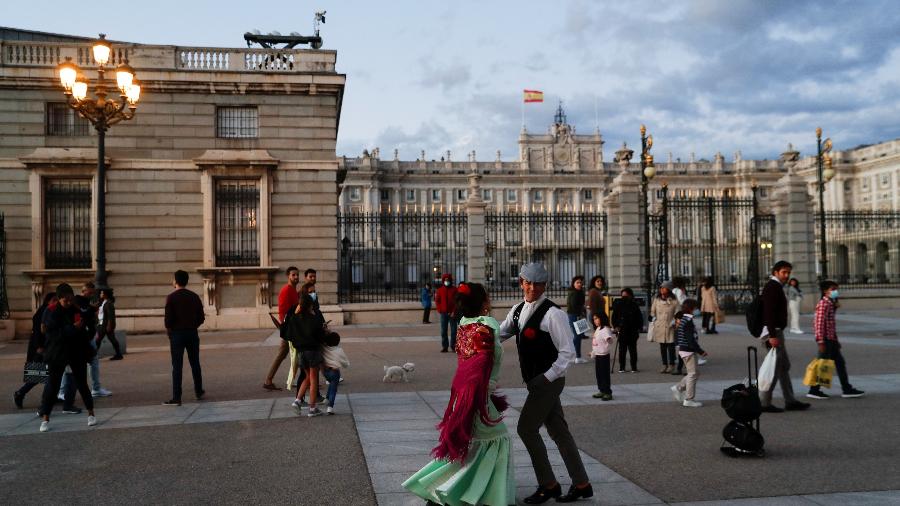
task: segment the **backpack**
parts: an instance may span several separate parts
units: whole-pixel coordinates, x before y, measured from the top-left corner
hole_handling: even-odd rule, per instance
[[[724,427],[722,435],[724,439],[734,447],[744,453],[751,454],[761,455],[765,442],[763,436],[754,428],[748,423],[744,423],[733,420]]]
[[[730,418],[739,422],[748,423],[759,418],[761,411],[761,404],[758,389],[754,386],[748,386],[743,383],[739,383],[724,389],[721,401],[721,406]]]
[[[751,302],[747,307],[745,312],[748,330],[754,338],[759,338],[762,333],[763,325],[763,307],[761,298],[758,294],[753,297]]]

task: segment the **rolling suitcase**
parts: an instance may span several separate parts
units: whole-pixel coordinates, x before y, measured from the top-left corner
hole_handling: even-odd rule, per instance
[[[748,373],[746,383],[739,383],[726,388],[723,392],[721,405],[731,420],[723,429],[723,435],[724,441],[720,449],[725,454],[732,457],[752,456],[761,457],[765,455],[764,445],[765,441],[760,431],[760,424],[761,406],[757,384],[758,361],[757,350],[755,346],[748,346],[747,351]]]

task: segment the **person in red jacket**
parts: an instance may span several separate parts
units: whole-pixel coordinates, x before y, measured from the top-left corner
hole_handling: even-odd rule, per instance
[[[287,311],[299,303],[299,296],[297,288],[299,281],[299,270],[296,266],[291,266],[286,270],[287,282],[282,288],[278,297],[279,322],[284,323]],[[282,389],[274,385],[273,380],[281,364],[288,355],[288,342],[282,338],[279,349],[262,386],[265,390],[275,391]]]
[[[455,315],[455,298],[457,290],[453,283],[452,274],[446,273],[442,275],[442,284],[437,290],[435,294],[435,303],[437,311],[440,315],[441,338],[442,346],[441,352],[444,353],[448,352],[448,347],[455,349],[458,320]]]

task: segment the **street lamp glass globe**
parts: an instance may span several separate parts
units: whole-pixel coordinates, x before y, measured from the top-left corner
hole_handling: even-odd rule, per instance
[[[652,179],[655,175],[656,173],[655,166],[651,164],[646,167],[645,168],[643,173],[648,179]]]
[[[140,83],[135,80],[135,81],[126,88],[125,92],[128,102],[132,105],[136,105],[139,100],[140,96],[141,88]]]
[[[80,101],[85,99],[87,95],[87,90],[88,86],[86,82],[82,80],[79,80],[74,83],[72,90],[72,94],[75,100]]]
[[[98,65],[103,66],[108,63],[111,51],[111,45],[105,39],[105,34],[100,34],[99,40],[95,42],[92,48],[94,59]]]
[[[75,82],[78,71],[77,66],[68,59],[57,67],[61,84],[67,92],[71,90]]]
[[[131,85],[134,78],[134,70],[129,64],[120,64],[116,70],[116,78],[118,87],[123,94],[127,94],[127,88]]]
[[[823,175],[824,180],[826,183],[830,181],[834,176],[835,172],[832,168],[828,168],[824,170]]]

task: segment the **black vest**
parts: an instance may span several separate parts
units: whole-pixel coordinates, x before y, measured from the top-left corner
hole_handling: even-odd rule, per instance
[[[541,330],[540,325],[546,314],[551,307],[558,307],[548,298],[532,313],[524,327],[519,326],[519,317],[524,306],[524,301],[514,309],[513,320],[516,330],[516,340],[522,377],[525,383],[549,370],[558,357],[558,351],[549,333]]]

